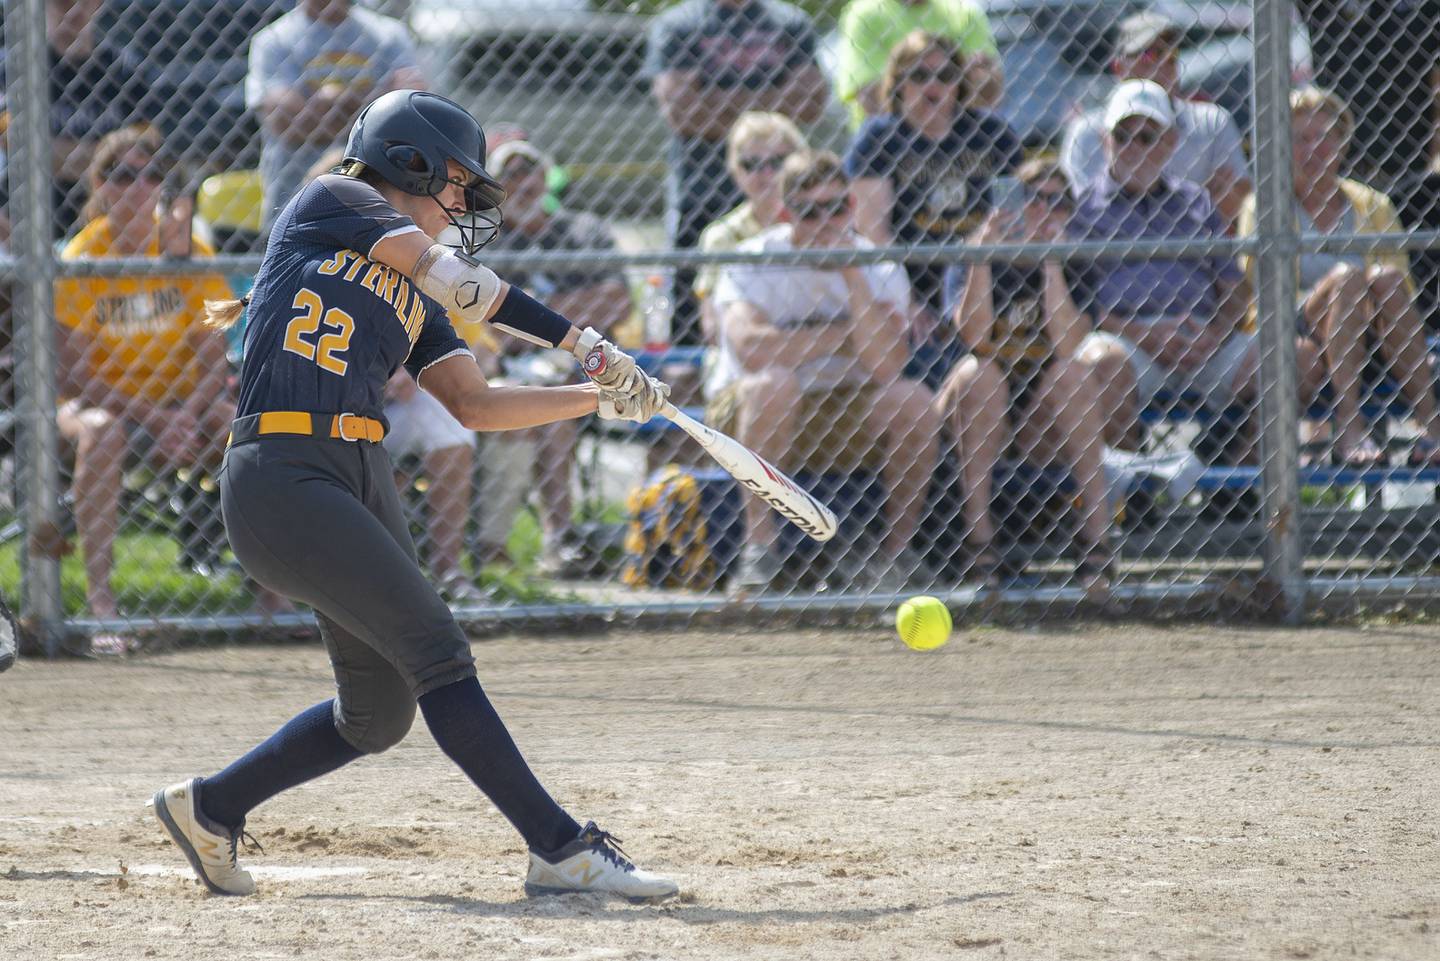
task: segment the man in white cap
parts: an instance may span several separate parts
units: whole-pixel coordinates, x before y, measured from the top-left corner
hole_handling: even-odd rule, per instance
[[[1235,402],[1250,404],[1255,398],[1259,358],[1257,336],[1243,331],[1246,303],[1241,287],[1242,274],[1232,256],[1160,257],[1136,261],[1097,261],[1078,270],[1075,302],[1093,318],[1097,330],[1083,343],[1079,357],[1096,372],[1109,444],[1120,447],[1137,438],[1138,414],[1163,391],[1180,401],[1218,413]],[[1079,196],[1071,231],[1078,240],[1209,240],[1224,237],[1224,226],[1205,190],[1191,181],[1172,179],[1165,173],[1180,137],[1171,97],[1155,82],[1131,79],[1118,85],[1104,109],[1104,169]],[[1315,344],[1301,338],[1297,346],[1302,397],[1313,399],[1323,379],[1323,370]]]
[[[1187,100],[1179,95],[1179,69],[1178,46],[1183,33],[1178,24],[1158,12],[1145,11],[1121,21],[1112,70],[1122,81],[1136,79],[1153,81],[1167,93],[1175,120],[1177,146],[1166,165],[1166,174],[1173,179],[1191,180],[1205,188],[1228,229],[1234,224],[1242,202],[1252,187],[1238,127],[1228,111],[1216,104]],[[1079,193],[1102,172],[1105,162],[1103,143],[1105,128],[1102,111],[1093,111],[1071,122],[1066,131],[1061,150],[1061,165],[1075,192]]]

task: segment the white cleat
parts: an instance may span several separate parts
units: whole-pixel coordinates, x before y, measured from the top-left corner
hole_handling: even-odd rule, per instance
[[[241,828],[231,831],[208,820],[200,810],[198,778],[170,786],[156,793],[151,803],[156,816],[185,855],[198,877],[211,892],[221,895],[243,896],[254,893],[255,885],[251,875],[237,865],[237,845],[243,837],[253,841]]]
[[[678,885],[672,880],[638,868],[624,857],[617,838],[599,829],[593,821],[586,824],[577,838],[556,851],[544,854],[532,850],[525,888],[526,895],[535,896],[583,892],[615,894],[639,903],[666,898],[678,893]]]

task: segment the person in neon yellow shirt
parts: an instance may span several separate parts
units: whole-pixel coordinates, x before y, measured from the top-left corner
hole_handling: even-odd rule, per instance
[[[997,107],[1003,96],[1003,73],[996,44],[983,10],[972,0],[852,0],[841,17],[837,95],[850,108],[852,127],[857,129],[864,118],[886,112],[880,94],[880,83],[890,50],[911,31],[920,30],[950,39],[969,60],[967,86],[974,93],[968,106],[989,109]]]

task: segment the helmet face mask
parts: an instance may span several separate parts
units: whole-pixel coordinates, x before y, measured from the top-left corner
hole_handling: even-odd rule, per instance
[[[500,207],[506,192],[485,169],[486,145],[483,129],[464,108],[442,96],[424,91],[398,90],[380,96],[363,110],[352,128],[346,150],[346,159],[363,163],[390,184],[409,194],[430,197],[440,204],[439,196],[450,182],[463,187],[464,209],[444,208],[448,219],[460,234],[463,253],[472,254],[495,238],[501,222]],[[467,182],[451,181],[448,166],[451,161],[470,173]]]

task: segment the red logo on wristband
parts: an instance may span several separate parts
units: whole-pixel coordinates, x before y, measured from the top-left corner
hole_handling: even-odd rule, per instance
[[[604,372],[608,363],[602,347],[596,346],[587,353],[582,363],[582,367],[587,376],[593,379]]]

